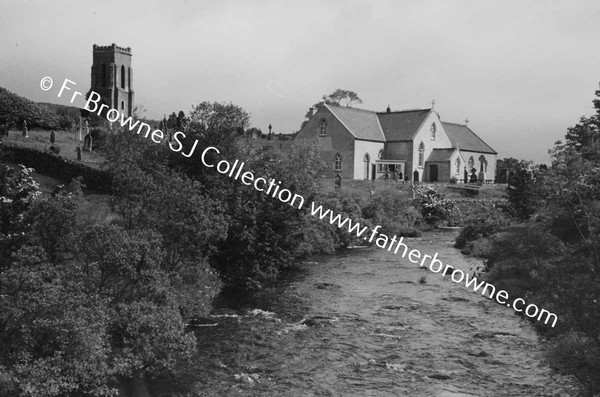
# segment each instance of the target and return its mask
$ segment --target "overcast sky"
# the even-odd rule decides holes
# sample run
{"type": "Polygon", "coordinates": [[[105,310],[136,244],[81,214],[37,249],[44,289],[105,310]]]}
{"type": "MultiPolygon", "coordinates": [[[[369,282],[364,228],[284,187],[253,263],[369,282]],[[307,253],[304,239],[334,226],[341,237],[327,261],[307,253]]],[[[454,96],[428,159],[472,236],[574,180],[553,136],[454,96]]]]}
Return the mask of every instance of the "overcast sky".
{"type": "Polygon", "coordinates": [[[93,44],[131,47],[135,101],[146,108],[148,117],[158,119],[171,111],[188,110],[199,101],[227,101],[244,107],[251,115],[251,125],[266,131],[270,122],[276,132],[290,133],[298,129],[309,106],[337,88],[355,90],[363,100],[362,108],[383,111],[389,104],[393,110],[430,107],[432,98],[443,121],[463,122],[468,118],[470,127],[502,156],[548,162],[547,150],[583,115],[593,114],[592,100],[600,79],[600,1],[452,1],[222,1],[63,1],[0,0],[0,86],[36,101],[67,103],[53,93],[40,90],[40,78],[50,75],[57,83],[69,77],[84,92],[89,89],[93,44]]]}

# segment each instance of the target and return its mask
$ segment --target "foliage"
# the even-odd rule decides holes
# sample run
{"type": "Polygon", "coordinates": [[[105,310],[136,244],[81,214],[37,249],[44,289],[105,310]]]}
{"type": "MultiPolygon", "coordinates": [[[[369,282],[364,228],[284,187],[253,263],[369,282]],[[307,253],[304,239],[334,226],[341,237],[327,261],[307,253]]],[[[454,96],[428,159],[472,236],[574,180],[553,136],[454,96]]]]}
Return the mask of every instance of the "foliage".
{"type": "Polygon", "coordinates": [[[209,102],[205,101],[200,103],[193,107],[189,117],[189,127],[194,133],[194,137],[201,139],[201,147],[214,146],[222,150],[222,154],[230,147],[236,135],[239,128],[244,128],[249,122],[249,115],[245,110],[238,106],[231,103],[209,102]]]}
{"type": "Polygon", "coordinates": [[[454,203],[446,198],[444,194],[438,191],[434,185],[424,185],[416,188],[416,190],[418,197],[418,205],[424,220],[431,225],[436,225],[444,221],[448,220],[454,207],[454,203]]]}
{"type": "Polygon", "coordinates": [[[323,101],[328,104],[349,107],[355,103],[362,104],[362,100],[354,91],[341,89],[337,89],[330,94],[323,97],[323,101]]]}
{"type": "Polygon", "coordinates": [[[40,187],[30,175],[33,170],[22,165],[13,167],[0,163],[0,271],[8,266],[11,252],[16,252],[23,243],[24,237],[24,233],[27,227],[27,223],[25,220],[25,214],[31,207],[35,199],[41,195],[40,187]]]}
{"type": "Polygon", "coordinates": [[[369,219],[373,224],[382,226],[382,232],[392,235],[405,236],[416,236],[421,234],[419,230],[423,223],[424,219],[420,211],[400,190],[392,189],[376,192],[367,202],[362,205],[362,214],[364,218],[369,219]]]}
{"type": "Polygon", "coordinates": [[[508,200],[512,210],[512,215],[521,220],[527,220],[535,213],[540,198],[538,194],[539,192],[538,186],[540,185],[540,171],[529,163],[521,162],[510,172],[507,190],[508,200]]]}
{"type": "Polygon", "coordinates": [[[10,128],[22,128],[23,120],[27,120],[27,125],[29,129],[59,130],[67,129],[71,127],[74,120],[73,111],[67,110],[73,108],[60,107],[59,105],[43,104],[38,104],[17,95],[5,89],[0,87],[0,125],[10,126],[10,128]]]}
{"type": "Polygon", "coordinates": [[[509,158],[499,159],[497,160],[496,169],[495,182],[504,184],[508,182],[508,176],[507,171],[509,172],[516,168],[522,161],[511,157],[509,158]]]}
{"type": "MultiPolygon", "coordinates": [[[[340,89],[336,89],[331,93],[327,95],[323,95],[322,100],[314,104],[312,107],[317,110],[321,108],[324,104],[349,107],[356,103],[360,104],[363,102],[356,92],[350,90],[340,89]]],[[[307,124],[312,114],[310,109],[305,115],[305,120],[302,124],[300,128],[301,129],[307,124]]]]}
{"type": "Polygon", "coordinates": [[[85,186],[100,193],[106,193],[110,192],[111,186],[110,174],[103,170],[96,169],[84,164],[68,160],[49,152],[45,152],[30,148],[11,146],[6,148],[5,155],[6,161],[13,162],[18,162],[34,169],[38,172],[69,182],[72,179],[82,177],[82,181],[85,186]]]}
{"type": "MultiPolygon", "coordinates": [[[[323,234],[322,228],[317,226],[314,218],[307,212],[243,184],[238,181],[234,183],[230,180],[223,181],[224,176],[218,176],[219,180],[212,184],[209,193],[223,202],[227,209],[229,227],[226,239],[221,242],[211,262],[229,287],[238,290],[253,290],[261,287],[265,281],[273,280],[281,270],[309,254],[322,249],[327,250],[328,243],[317,237],[323,234]]],[[[294,194],[298,194],[304,198],[306,206],[317,197],[318,185],[317,175],[323,167],[315,147],[298,145],[294,147],[290,153],[285,154],[267,146],[255,152],[250,151],[237,153],[248,169],[252,169],[255,175],[281,182],[283,186],[294,194]]]]}
{"type": "Polygon", "coordinates": [[[92,144],[93,150],[102,150],[106,149],[110,150],[111,147],[107,148],[107,141],[109,134],[109,132],[106,127],[95,127],[90,129],[90,133],[92,137],[92,144]]]}
{"type": "Polygon", "coordinates": [[[462,249],[463,254],[472,254],[473,242],[491,236],[510,223],[501,206],[493,202],[489,203],[482,201],[469,201],[469,202],[456,203],[453,214],[453,218],[459,218],[453,222],[463,227],[460,232],[455,241],[455,247],[462,249]]]}
{"type": "Polygon", "coordinates": [[[563,372],[574,374],[581,383],[589,390],[600,390],[600,377],[597,376],[600,372],[600,347],[594,339],[575,332],[570,332],[558,337],[548,356],[549,361],[552,366],[563,372]]]}
{"type": "Polygon", "coordinates": [[[497,234],[487,237],[488,245],[485,254],[489,271],[486,276],[496,287],[507,290],[511,296],[523,298],[556,314],[559,319],[554,329],[535,321],[536,328],[556,337],[548,357],[549,363],[560,371],[576,375],[591,395],[600,392],[600,313],[598,305],[600,301],[600,137],[599,121],[600,110],[600,89],[594,101],[596,114],[590,117],[583,117],[577,125],[568,129],[565,144],[559,141],[551,151],[552,165],[546,170],[521,163],[516,166],[509,180],[509,200],[513,213],[523,224],[501,229],[497,234]]]}

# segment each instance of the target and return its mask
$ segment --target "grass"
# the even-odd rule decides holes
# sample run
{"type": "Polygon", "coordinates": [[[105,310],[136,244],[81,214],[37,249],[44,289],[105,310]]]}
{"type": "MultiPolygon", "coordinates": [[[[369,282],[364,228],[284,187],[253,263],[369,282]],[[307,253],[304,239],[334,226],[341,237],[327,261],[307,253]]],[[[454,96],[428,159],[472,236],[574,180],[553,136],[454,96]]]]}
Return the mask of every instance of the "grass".
{"type": "MultiPolygon", "coordinates": [[[[410,182],[401,183],[392,181],[382,181],[378,180],[374,181],[366,180],[343,180],[341,190],[354,196],[358,196],[367,199],[370,197],[371,193],[376,194],[386,190],[397,190],[401,191],[406,195],[407,199],[412,199],[412,187],[410,182]]],[[[477,196],[470,197],[464,196],[461,192],[448,188],[448,186],[457,186],[446,183],[432,183],[422,182],[421,185],[433,184],[449,199],[470,200],[478,201],[479,200],[506,200],[506,184],[494,184],[482,185],[477,196]]],[[[335,183],[333,179],[321,179],[322,191],[327,192],[335,190],[335,183]]]]}
{"type": "MultiPolygon", "coordinates": [[[[32,148],[39,150],[49,150],[49,147],[54,145],[60,147],[60,156],[68,160],[77,161],[78,130],[64,131],[55,131],[55,144],[50,143],[50,131],[32,130],[28,132],[29,137],[23,137],[21,131],[11,130],[7,136],[2,137],[2,143],[16,145],[23,147],[32,148]]],[[[81,162],[94,167],[99,168],[105,160],[102,155],[93,151],[90,153],[83,150],[81,162]]]]}

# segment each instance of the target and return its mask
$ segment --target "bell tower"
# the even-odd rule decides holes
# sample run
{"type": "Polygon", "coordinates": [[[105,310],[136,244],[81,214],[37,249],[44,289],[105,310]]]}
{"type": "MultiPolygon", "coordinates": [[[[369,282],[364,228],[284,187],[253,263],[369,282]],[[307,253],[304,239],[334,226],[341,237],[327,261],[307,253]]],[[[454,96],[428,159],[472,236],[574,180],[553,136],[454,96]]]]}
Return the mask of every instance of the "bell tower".
{"type": "Polygon", "coordinates": [[[117,110],[127,116],[132,116],[134,104],[133,75],[133,71],[131,67],[131,59],[132,55],[130,47],[120,47],[113,43],[112,45],[104,46],[93,45],[93,62],[91,70],[91,89],[97,93],[102,97],[102,101],[111,108],[117,110]]]}

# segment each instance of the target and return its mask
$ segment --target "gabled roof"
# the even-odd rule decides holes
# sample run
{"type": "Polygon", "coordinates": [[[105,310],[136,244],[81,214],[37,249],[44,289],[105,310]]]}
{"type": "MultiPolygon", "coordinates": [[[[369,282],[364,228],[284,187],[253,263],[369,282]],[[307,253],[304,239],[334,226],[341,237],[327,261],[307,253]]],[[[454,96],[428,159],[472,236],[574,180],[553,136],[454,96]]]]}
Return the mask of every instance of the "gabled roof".
{"type": "Polygon", "coordinates": [[[466,125],[447,122],[441,122],[451,142],[453,147],[457,147],[461,150],[487,153],[498,154],[480,138],[466,125]]]}
{"type": "Polygon", "coordinates": [[[385,142],[386,139],[383,133],[376,113],[372,111],[365,110],[347,107],[343,107],[325,104],[325,107],[330,110],[333,115],[347,128],[349,132],[353,134],[355,138],[359,139],[375,141],[381,142],[385,142]]]}
{"type": "Polygon", "coordinates": [[[432,109],[418,109],[414,110],[377,113],[384,134],[387,141],[401,141],[412,140],[418,131],[420,127],[432,109]]]}
{"type": "MultiPolygon", "coordinates": [[[[421,109],[389,112],[376,112],[368,110],[324,104],[324,106],[337,118],[356,139],[380,142],[407,141],[412,140],[430,113],[433,109],[421,109]]],[[[496,154],[498,154],[471,130],[466,125],[447,122],[441,122],[451,142],[452,147],[460,150],[496,154]]],[[[427,160],[431,161],[448,161],[446,160],[427,160]]],[[[434,156],[442,156],[441,152],[434,156]]]]}
{"type": "Polygon", "coordinates": [[[452,148],[450,149],[433,149],[431,153],[426,161],[429,162],[449,162],[453,154],[456,150],[456,148],[452,148]]]}

